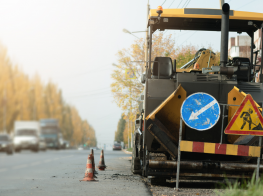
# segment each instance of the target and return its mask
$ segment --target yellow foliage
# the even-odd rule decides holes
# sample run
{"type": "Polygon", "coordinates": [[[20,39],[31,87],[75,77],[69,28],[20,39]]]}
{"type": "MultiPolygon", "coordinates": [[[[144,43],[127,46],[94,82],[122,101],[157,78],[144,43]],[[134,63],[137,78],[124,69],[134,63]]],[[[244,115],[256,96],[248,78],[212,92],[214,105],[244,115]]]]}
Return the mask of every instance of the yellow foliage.
{"type": "Polygon", "coordinates": [[[6,131],[10,134],[13,130],[14,121],[19,120],[38,120],[48,118],[58,119],[64,139],[68,140],[75,144],[84,144],[87,140],[91,145],[96,146],[96,138],[94,129],[90,127],[87,121],[82,120],[77,111],[74,107],[68,105],[63,99],[61,90],[55,84],[50,81],[46,85],[41,81],[40,76],[36,74],[33,78],[29,78],[18,66],[13,64],[8,57],[6,48],[0,44],[0,105],[1,109],[0,118],[0,131],[6,131]]]}

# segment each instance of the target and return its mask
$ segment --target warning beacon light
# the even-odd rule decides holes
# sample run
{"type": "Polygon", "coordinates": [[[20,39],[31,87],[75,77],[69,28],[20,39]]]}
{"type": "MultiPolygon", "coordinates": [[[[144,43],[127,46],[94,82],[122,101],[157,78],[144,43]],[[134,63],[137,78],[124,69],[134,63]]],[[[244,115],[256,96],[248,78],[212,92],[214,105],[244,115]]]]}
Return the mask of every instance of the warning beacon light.
{"type": "Polygon", "coordinates": [[[157,9],[157,11],[155,12],[157,12],[159,16],[163,13],[163,9],[162,6],[158,6],[157,9]]]}
{"type": "Polygon", "coordinates": [[[156,11],[158,14],[158,19],[160,22],[160,17],[163,12],[163,10],[162,6],[158,6],[156,11]]]}

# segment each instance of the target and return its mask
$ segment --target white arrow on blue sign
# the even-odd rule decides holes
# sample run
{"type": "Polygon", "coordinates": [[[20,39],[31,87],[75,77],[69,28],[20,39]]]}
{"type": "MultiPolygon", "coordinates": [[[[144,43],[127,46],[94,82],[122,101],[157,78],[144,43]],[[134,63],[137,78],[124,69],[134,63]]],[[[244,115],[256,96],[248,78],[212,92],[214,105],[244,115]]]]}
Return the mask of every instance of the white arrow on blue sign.
{"type": "Polygon", "coordinates": [[[206,93],[198,92],[200,93],[195,93],[187,97],[185,101],[183,103],[181,107],[181,116],[186,125],[190,127],[199,131],[203,131],[212,128],[218,121],[220,117],[220,108],[219,104],[216,99],[212,96],[206,93]]]}

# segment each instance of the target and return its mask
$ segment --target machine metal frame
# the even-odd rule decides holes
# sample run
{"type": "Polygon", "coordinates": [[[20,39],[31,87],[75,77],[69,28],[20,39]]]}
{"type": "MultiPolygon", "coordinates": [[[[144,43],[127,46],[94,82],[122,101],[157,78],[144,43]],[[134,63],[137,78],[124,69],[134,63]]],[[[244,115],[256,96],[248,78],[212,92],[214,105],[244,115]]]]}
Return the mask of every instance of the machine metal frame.
{"type": "MultiPolygon", "coordinates": [[[[175,176],[175,173],[158,170],[149,170],[149,155],[151,151],[151,146],[154,139],[153,134],[149,132],[149,123],[151,120],[149,116],[169,95],[181,85],[185,88],[186,92],[190,94],[201,88],[210,88],[209,93],[217,95],[218,101],[224,110],[228,107],[233,109],[238,104],[232,104],[228,103],[227,94],[234,86],[238,86],[241,90],[245,89],[245,92],[251,94],[257,103],[262,104],[261,98],[263,94],[263,74],[260,75],[260,84],[249,83],[252,79],[251,73],[256,65],[253,65],[253,54],[254,32],[260,29],[263,34],[263,14],[230,10],[225,9],[224,6],[230,6],[224,3],[222,10],[216,9],[192,9],[188,8],[180,9],[165,9],[160,12],[155,9],[150,10],[148,23],[149,37],[148,43],[149,43],[148,59],[146,64],[146,68],[144,96],[144,105],[142,113],[140,135],[138,136],[137,145],[140,146],[136,151],[136,155],[140,158],[141,171],[143,176],[161,176],[166,177],[175,176]],[[151,79],[152,57],[152,35],[157,29],[162,30],[190,30],[221,31],[221,59],[220,74],[200,74],[178,73],[174,73],[175,78],[167,79],[159,79],[159,68],[158,71],[158,79],[151,79]],[[227,53],[228,31],[241,33],[246,32],[251,38],[251,51],[250,64],[247,70],[247,82],[243,81],[237,81],[237,79],[229,77],[233,71],[228,64],[227,53]]],[[[222,135],[222,129],[225,125],[224,116],[221,120],[222,124],[214,128],[220,129],[218,134],[213,139],[221,143],[226,140],[222,135]]],[[[221,178],[224,176],[216,173],[209,176],[209,174],[200,176],[207,177],[217,177],[221,178]]],[[[229,177],[241,177],[242,175],[229,174],[229,177]]],[[[263,61],[261,61],[261,70],[263,70],[263,61]]],[[[175,160],[177,157],[177,153],[174,158],[170,157],[175,160]]],[[[263,56],[263,50],[261,50],[261,56],[263,56]]],[[[194,176],[199,176],[196,172],[194,176]]],[[[263,38],[261,41],[263,46],[263,38]]],[[[162,141],[156,140],[160,143],[162,141]]],[[[233,92],[237,94],[239,92],[233,92]]],[[[180,126],[183,127],[182,123],[180,126]]]]}

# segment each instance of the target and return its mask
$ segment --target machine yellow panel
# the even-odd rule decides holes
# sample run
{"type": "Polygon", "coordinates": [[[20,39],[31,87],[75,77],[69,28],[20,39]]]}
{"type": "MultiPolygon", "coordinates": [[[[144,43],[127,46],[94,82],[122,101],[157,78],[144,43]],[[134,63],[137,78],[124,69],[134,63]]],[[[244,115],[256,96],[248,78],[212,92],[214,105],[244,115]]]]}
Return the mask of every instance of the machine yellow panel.
{"type": "Polygon", "coordinates": [[[226,154],[231,155],[237,155],[238,151],[238,145],[233,145],[230,144],[226,145],[226,154]]]}
{"type": "Polygon", "coordinates": [[[204,153],[209,153],[214,154],[215,152],[215,143],[204,143],[204,153]]]}
{"type": "Polygon", "coordinates": [[[181,141],[180,144],[180,151],[192,152],[193,150],[193,142],[191,141],[181,141]]]}
{"type": "Polygon", "coordinates": [[[250,146],[249,147],[249,156],[254,157],[260,157],[260,147],[250,146]]]}
{"type": "MultiPolygon", "coordinates": [[[[194,18],[208,18],[221,19],[221,13],[220,15],[216,14],[219,10],[220,11],[219,9],[201,9],[188,8],[184,9],[163,9],[162,17],[175,17],[194,18]],[[186,10],[190,10],[188,9],[195,10],[193,13],[195,12],[197,14],[187,14],[186,10]],[[214,10],[214,12],[208,12],[210,11],[208,10],[214,10]],[[205,14],[205,10],[209,11],[205,14]],[[200,13],[197,12],[199,11],[200,13]]],[[[229,18],[235,20],[255,20],[262,21],[263,19],[263,14],[261,13],[251,12],[239,11],[231,10],[233,11],[233,15],[230,15],[229,18]]],[[[149,15],[149,17],[155,16],[156,17],[159,15],[156,13],[156,9],[151,9],[149,15]]]]}
{"type": "MultiPolygon", "coordinates": [[[[160,122],[161,122],[170,133],[176,142],[179,138],[180,114],[181,105],[186,98],[186,92],[180,84],[175,91],[161,104],[150,114],[146,117],[146,120],[151,119],[154,121],[156,117],[160,122]]],[[[183,134],[185,125],[183,123],[183,134]]]]}

